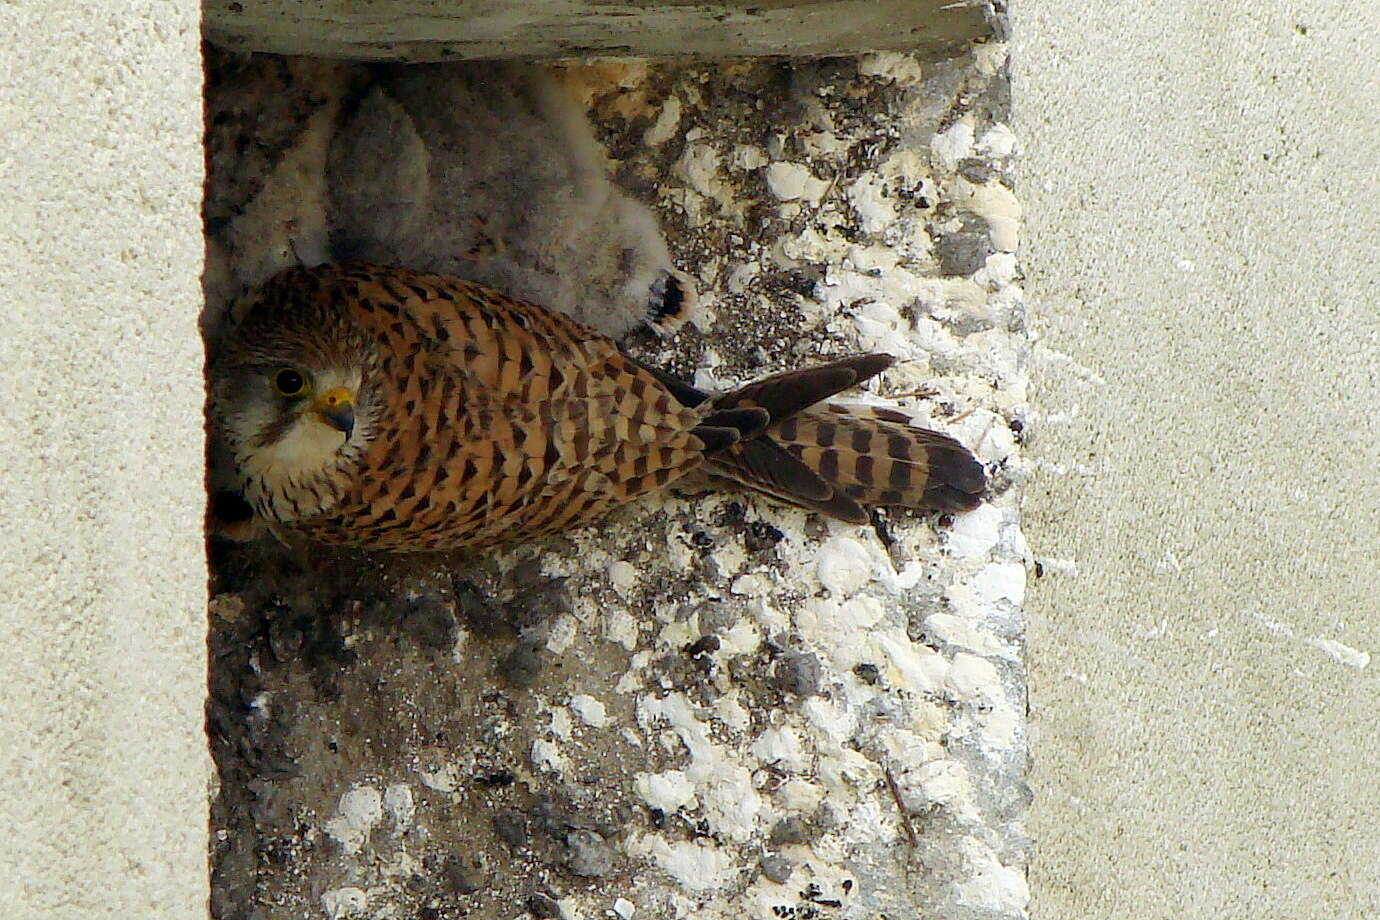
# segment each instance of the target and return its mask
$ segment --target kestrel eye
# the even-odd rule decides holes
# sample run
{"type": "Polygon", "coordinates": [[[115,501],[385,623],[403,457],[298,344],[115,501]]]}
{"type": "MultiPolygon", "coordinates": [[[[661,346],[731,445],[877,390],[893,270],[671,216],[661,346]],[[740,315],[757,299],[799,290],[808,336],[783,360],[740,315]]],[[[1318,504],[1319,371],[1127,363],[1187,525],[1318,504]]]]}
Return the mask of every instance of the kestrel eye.
{"type": "Polygon", "coordinates": [[[301,396],[307,388],[307,383],[303,375],[297,371],[289,368],[285,368],[276,372],[272,379],[273,388],[278,394],[288,397],[301,396]]]}

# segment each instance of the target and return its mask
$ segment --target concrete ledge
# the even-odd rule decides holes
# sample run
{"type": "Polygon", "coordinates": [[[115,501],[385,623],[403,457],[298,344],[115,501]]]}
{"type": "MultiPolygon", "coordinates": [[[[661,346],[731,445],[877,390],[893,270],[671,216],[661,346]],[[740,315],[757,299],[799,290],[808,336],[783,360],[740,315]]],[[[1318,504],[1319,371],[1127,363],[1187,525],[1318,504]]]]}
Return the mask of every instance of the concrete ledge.
{"type": "Polygon", "coordinates": [[[780,0],[685,2],[566,0],[536,3],[525,0],[453,0],[447,4],[417,0],[309,0],[208,0],[203,11],[206,38],[227,48],[324,57],[415,62],[472,59],[547,59],[610,56],[819,56],[902,49],[933,57],[951,56],[991,31],[984,0],[780,0]]]}

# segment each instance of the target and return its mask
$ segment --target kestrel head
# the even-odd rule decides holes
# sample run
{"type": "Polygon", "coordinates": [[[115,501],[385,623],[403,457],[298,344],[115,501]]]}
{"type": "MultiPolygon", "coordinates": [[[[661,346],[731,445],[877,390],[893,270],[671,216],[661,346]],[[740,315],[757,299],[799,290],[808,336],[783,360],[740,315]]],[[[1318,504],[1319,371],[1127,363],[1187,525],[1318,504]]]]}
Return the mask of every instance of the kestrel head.
{"type": "Polygon", "coordinates": [[[328,512],[343,497],[373,429],[377,399],[369,342],[337,306],[319,297],[297,296],[291,288],[270,282],[221,344],[211,369],[212,415],[219,437],[232,456],[242,494],[258,515],[269,521],[290,522],[328,512]]]}

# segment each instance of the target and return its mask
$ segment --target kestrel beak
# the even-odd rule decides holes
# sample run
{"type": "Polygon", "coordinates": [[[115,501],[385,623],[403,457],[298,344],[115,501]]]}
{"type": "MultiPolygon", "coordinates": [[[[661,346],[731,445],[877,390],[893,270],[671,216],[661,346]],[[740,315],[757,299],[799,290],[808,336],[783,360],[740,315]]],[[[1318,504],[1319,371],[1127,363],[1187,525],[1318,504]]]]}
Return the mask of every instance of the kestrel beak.
{"type": "Polygon", "coordinates": [[[354,395],[347,387],[335,387],[320,394],[313,407],[324,422],[344,434],[348,440],[351,435],[355,420],[353,399],[354,395]]]}

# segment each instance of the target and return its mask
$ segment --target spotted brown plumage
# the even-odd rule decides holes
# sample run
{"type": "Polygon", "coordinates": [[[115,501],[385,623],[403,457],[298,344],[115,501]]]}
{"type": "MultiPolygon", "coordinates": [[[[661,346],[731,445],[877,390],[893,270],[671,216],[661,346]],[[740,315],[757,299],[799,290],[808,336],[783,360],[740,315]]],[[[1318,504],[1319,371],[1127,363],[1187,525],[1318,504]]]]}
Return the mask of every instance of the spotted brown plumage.
{"type": "Polygon", "coordinates": [[[855,522],[866,521],[862,503],[961,510],[975,506],[987,483],[982,468],[963,447],[945,435],[911,426],[901,412],[821,402],[890,366],[890,356],[868,355],[778,375],[717,396],[703,392],[624,355],[613,341],[562,315],[460,279],[357,262],[285,270],[255,291],[213,363],[213,410],[217,431],[233,461],[238,488],[256,516],[323,542],[394,551],[479,547],[578,527],[698,469],[797,505],[855,522]]]}

